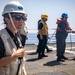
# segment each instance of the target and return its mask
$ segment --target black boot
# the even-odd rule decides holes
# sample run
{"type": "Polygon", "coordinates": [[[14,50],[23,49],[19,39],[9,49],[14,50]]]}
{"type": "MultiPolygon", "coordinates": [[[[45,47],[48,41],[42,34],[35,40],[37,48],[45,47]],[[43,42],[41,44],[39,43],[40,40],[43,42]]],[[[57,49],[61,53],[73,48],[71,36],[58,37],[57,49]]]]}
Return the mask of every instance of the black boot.
{"type": "Polygon", "coordinates": [[[42,55],[39,54],[38,57],[38,59],[42,59],[42,55]]]}
{"type": "Polygon", "coordinates": [[[65,60],[68,60],[68,58],[64,56],[60,57],[65,60]]]}
{"type": "Polygon", "coordinates": [[[52,50],[49,49],[48,46],[46,46],[47,52],[48,53],[52,51],[52,50]]]}
{"type": "Polygon", "coordinates": [[[47,48],[47,53],[52,52],[52,50],[48,49],[47,48]]]}
{"type": "Polygon", "coordinates": [[[65,61],[60,57],[62,56],[58,56],[57,59],[57,61],[65,61]]]}

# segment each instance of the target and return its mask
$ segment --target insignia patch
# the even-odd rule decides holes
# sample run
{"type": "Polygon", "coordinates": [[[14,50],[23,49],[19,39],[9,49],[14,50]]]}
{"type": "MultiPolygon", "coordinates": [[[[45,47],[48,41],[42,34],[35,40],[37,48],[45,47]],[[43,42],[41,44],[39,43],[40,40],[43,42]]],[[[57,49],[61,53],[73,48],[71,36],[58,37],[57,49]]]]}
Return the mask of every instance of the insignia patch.
{"type": "Polygon", "coordinates": [[[22,6],[18,6],[19,11],[20,10],[23,10],[23,7],[22,6]]]}

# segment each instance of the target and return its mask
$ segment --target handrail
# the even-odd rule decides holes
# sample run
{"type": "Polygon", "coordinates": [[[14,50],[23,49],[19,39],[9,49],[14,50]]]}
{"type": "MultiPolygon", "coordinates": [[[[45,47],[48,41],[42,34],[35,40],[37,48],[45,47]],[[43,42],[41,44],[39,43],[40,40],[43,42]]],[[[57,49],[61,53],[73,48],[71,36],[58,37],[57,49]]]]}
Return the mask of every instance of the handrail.
{"type": "MultiPolygon", "coordinates": [[[[35,29],[33,30],[34,32],[31,33],[30,32],[28,33],[28,40],[26,41],[26,44],[35,44],[35,43],[38,43],[37,32],[35,32],[35,29]],[[34,33],[35,32],[35,33],[34,33]]],[[[53,30],[53,31],[52,30],[48,30],[53,32],[50,32],[49,36],[50,38],[48,39],[48,43],[56,43],[55,32],[56,32],[56,30],[53,30]]],[[[68,36],[66,40],[67,42],[71,43],[71,42],[75,42],[75,38],[74,37],[75,37],[75,34],[71,34],[71,37],[70,34],[68,36]]]]}

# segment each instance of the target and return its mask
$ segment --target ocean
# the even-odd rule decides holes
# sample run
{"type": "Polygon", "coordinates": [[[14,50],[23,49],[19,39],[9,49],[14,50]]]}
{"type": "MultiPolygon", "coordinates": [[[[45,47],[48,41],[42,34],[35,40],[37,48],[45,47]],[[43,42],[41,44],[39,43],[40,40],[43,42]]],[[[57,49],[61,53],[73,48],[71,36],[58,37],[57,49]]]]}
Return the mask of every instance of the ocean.
{"type": "MultiPolygon", "coordinates": [[[[37,33],[28,33],[28,40],[26,40],[26,44],[37,44],[38,42],[37,33]]],[[[67,42],[75,42],[75,34],[69,33],[67,38],[66,41],[67,42]]],[[[56,40],[54,32],[53,34],[50,34],[49,37],[51,38],[48,39],[48,43],[56,43],[56,40]]]]}

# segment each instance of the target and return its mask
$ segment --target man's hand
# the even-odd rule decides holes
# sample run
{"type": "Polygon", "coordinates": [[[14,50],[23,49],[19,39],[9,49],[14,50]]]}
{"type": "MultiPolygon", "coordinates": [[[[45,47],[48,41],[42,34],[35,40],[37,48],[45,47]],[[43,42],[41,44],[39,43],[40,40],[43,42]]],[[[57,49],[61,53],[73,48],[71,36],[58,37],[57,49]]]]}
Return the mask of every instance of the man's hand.
{"type": "Polygon", "coordinates": [[[75,33],[75,31],[71,30],[65,30],[69,33],[75,33]]]}
{"type": "Polygon", "coordinates": [[[12,56],[18,57],[16,58],[23,57],[25,54],[25,49],[23,48],[19,48],[17,51],[13,52],[12,56]]]}
{"type": "Polygon", "coordinates": [[[75,33],[75,31],[72,31],[72,33],[75,33]]]}
{"type": "Polygon", "coordinates": [[[43,37],[44,36],[40,35],[40,39],[43,39],[43,37]]]}
{"type": "Polygon", "coordinates": [[[26,40],[28,40],[28,36],[26,36],[26,40]]]}

